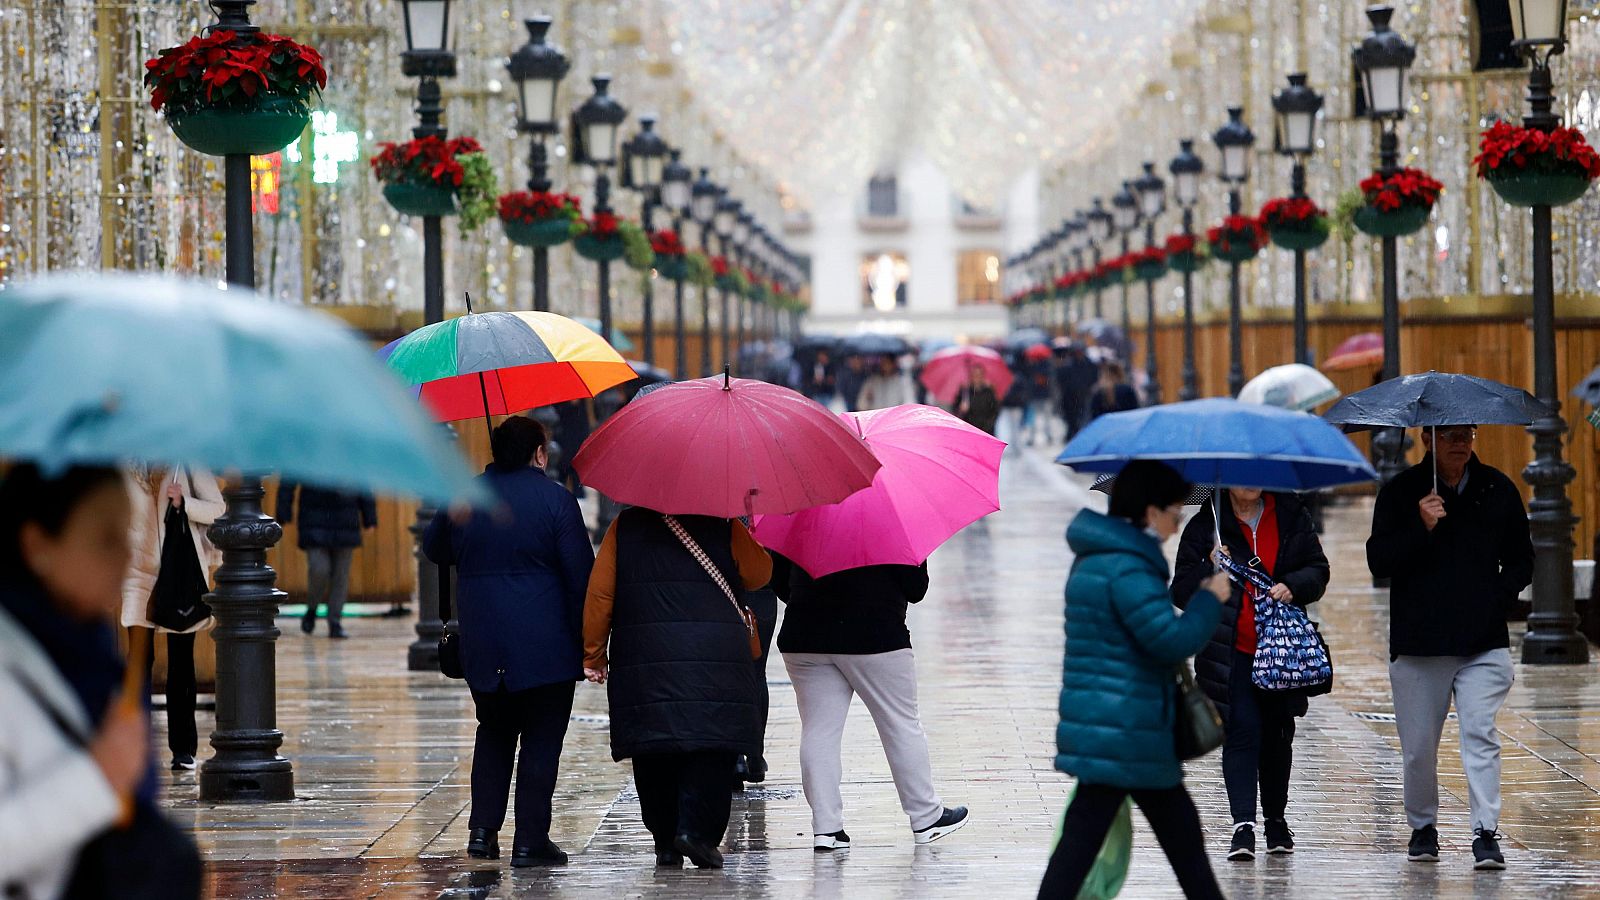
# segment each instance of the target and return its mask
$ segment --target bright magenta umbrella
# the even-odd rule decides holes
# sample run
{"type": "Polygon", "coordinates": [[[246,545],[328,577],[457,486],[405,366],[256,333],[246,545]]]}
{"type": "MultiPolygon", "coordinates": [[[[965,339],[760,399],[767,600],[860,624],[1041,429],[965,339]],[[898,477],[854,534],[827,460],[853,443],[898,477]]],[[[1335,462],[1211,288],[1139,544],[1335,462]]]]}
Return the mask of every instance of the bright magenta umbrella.
{"type": "Polygon", "coordinates": [[[921,382],[937,400],[946,405],[954,402],[970,378],[970,370],[975,365],[982,367],[997,396],[1003,397],[1011,386],[1013,376],[1000,353],[987,348],[972,346],[961,346],[942,350],[930,357],[922,371],[921,382]]]}
{"type": "Polygon", "coordinates": [[[592,434],[572,460],[583,481],[618,502],[676,515],[698,514],[726,518],[767,513],[780,514],[837,502],[870,485],[881,465],[858,434],[821,405],[787,388],[752,380],[730,379],[726,375],[663,386],[629,403],[592,434]]]}
{"type": "Polygon", "coordinates": [[[836,504],[807,509],[793,514],[757,517],[753,534],[763,545],[790,558],[814,578],[860,566],[888,564],[920,565],[940,545],[971,523],[999,509],[999,466],[1006,444],[939,409],[927,406],[910,405],[844,415],[882,464],[870,487],[836,504]]]}

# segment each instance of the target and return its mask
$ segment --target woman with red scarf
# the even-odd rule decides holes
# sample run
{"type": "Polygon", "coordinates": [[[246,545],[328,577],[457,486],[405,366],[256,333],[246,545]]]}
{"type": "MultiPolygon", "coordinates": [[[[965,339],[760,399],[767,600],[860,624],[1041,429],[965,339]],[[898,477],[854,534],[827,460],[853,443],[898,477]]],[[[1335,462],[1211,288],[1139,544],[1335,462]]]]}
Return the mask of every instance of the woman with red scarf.
{"type": "Polygon", "coordinates": [[[1207,503],[1185,528],[1179,548],[1172,591],[1176,604],[1185,606],[1202,581],[1214,571],[1213,550],[1266,575],[1271,589],[1235,583],[1216,632],[1194,661],[1197,681],[1223,717],[1225,729],[1222,763],[1234,828],[1228,856],[1232,860],[1253,860],[1256,854],[1255,826],[1258,788],[1268,853],[1293,853],[1293,835],[1286,820],[1295,720],[1308,710],[1305,691],[1264,691],[1251,682],[1257,642],[1256,603],[1268,600],[1304,607],[1322,597],[1329,579],[1329,566],[1306,505],[1295,494],[1229,487],[1219,503],[1207,503]],[[1222,513],[1219,527],[1214,511],[1219,505],[1222,513]]]}

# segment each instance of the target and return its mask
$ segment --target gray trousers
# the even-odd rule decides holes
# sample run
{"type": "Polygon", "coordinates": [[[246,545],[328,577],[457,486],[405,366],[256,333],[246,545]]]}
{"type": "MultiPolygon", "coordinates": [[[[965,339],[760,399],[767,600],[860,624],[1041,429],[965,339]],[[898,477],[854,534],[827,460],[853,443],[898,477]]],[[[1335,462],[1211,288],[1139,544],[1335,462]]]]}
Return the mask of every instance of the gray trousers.
{"type": "Polygon", "coordinates": [[[944,806],[934,787],[927,740],[918,715],[916,674],[914,653],[910,648],[879,654],[784,654],[785,664],[795,689],[802,728],[800,758],[803,791],[812,811],[813,833],[826,835],[844,829],[841,751],[842,736],[853,695],[860,694],[876,726],[902,806],[914,830],[929,827],[941,817],[944,806]]]}
{"type": "Polygon", "coordinates": [[[319,605],[326,603],[327,608],[327,620],[332,624],[339,624],[348,593],[353,548],[314,548],[306,548],[308,577],[308,596],[306,617],[315,619],[319,605]]]}
{"type": "Polygon", "coordinates": [[[1473,829],[1497,830],[1501,804],[1501,748],[1495,720],[1513,682],[1513,668],[1509,649],[1502,648],[1467,657],[1400,656],[1390,663],[1391,687],[1404,764],[1404,802],[1410,826],[1414,829],[1437,824],[1439,797],[1437,773],[1438,746],[1453,697],[1458,717],[1460,754],[1467,781],[1473,829]]]}

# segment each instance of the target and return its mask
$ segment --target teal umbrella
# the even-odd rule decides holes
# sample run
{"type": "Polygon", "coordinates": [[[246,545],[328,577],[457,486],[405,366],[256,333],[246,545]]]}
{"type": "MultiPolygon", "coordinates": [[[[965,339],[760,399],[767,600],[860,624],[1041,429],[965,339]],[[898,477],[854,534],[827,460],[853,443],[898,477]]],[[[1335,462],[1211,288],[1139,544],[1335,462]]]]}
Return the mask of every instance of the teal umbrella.
{"type": "Polygon", "coordinates": [[[354,333],[326,315],[264,301],[249,291],[208,282],[123,274],[50,276],[0,293],[0,456],[35,461],[47,469],[128,462],[204,466],[218,471],[277,472],[294,480],[346,489],[408,494],[439,501],[473,498],[478,492],[467,464],[438,425],[431,423],[407,389],[354,333]]]}

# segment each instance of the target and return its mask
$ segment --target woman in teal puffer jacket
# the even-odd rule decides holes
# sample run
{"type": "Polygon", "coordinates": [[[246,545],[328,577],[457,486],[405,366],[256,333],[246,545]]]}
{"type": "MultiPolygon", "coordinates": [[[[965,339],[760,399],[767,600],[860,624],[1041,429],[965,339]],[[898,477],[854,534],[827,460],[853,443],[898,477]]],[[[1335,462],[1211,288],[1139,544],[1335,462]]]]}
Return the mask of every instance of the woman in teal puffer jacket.
{"type": "Polygon", "coordinates": [[[1222,615],[1219,597],[1229,589],[1226,576],[1219,573],[1203,583],[1181,615],[1174,607],[1167,583],[1169,571],[1161,544],[1178,531],[1189,486],[1173,469],[1157,461],[1134,461],[1124,468],[1114,484],[1107,515],[1084,509],[1069,526],[1067,540],[1076,557],[1066,588],[1066,646],[1055,767],[1078,778],[1077,788],[1039,893],[1040,898],[1075,898],[1125,797],[1131,796],[1154,830],[1188,898],[1222,897],[1206,856],[1198,813],[1182,782],[1182,772],[1175,748],[1176,666],[1204,647],[1222,615]]]}

